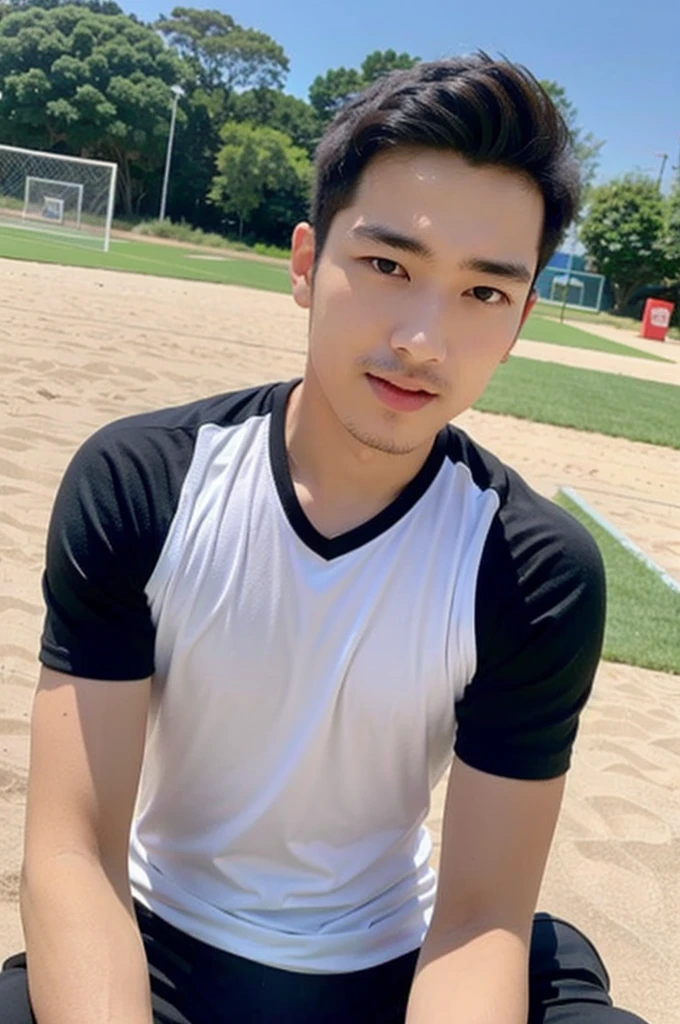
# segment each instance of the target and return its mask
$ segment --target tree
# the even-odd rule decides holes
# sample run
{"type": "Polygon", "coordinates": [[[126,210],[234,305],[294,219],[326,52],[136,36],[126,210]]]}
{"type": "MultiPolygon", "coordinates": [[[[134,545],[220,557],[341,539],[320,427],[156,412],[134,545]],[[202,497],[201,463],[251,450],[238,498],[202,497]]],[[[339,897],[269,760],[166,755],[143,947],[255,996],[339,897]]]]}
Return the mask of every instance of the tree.
{"type": "Polygon", "coordinates": [[[277,196],[281,208],[281,196],[287,196],[305,205],[310,179],[310,163],[306,153],[294,145],[288,136],[274,129],[246,123],[227,123],[220,133],[222,144],[216,159],[218,173],[214,178],[209,195],[210,200],[228,215],[234,216],[238,222],[240,236],[258,208],[264,206],[272,196],[277,196]]]}
{"type": "Polygon", "coordinates": [[[417,57],[414,57],[405,52],[398,54],[392,48],[384,51],[374,51],[365,58],[361,66],[362,77],[367,84],[392,71],[399,70],[408,70],[421,60],[417,57]]]}
{"type": "Polygon", "coordinates": [[[666,202],[666,247],[669,266],[668,271],[671,278],[678,281],[680,287],[680,168],[678,168],[677,175],[666,202]]]}
{"type": "MultiPolygon", "coordinates": [[[[124,13],[121,7],[112,0],[3,0],[0,10],[0,17],[4,13],[31,8],[39,8],[47,10],[62,6],[76,6],[84,8],[94,13],[113,15],[120,15],[124,13]]],[[[133,20],[137,20],[134,15],[129,15],[133,20]]]]}
{"type": "Polygon", "coordinates": [[[295,145],[303,149],[312,156],[320,137],[322,129],[319,119],[313,107],[303,100],[276,90],[262,88],[232,94],[225,109],[228,118],[241,122],[246,121],[276,129],[288,135],[295,145]]]}
{"type": "MultiPolygon", "coordinates": [[[[209,230],[220,227],[221,213],[216,206],[208,201],[208,195],[215,172],[215,158],[220,146],[220,130],[226,122],[246,122],[281,131],[311,158],[322,131],[314,110],[304,101],[275,89],[262,88],[232,93],[227,97],[222,89],[204,90],[199,88],[192,91],[185,102],[188,114],[188,124],[178,133],[169,194],[170,206],[174,217],[180,217],[209,230]]],[[[299,191],[270,193],[268,217],[259,207],[248,227],[262,239],[278,244],[288,244],[288,233],[291,221],[306,215],[305,202],[299,191]]]]}
{"type": "Polygon", "coordinates": [[[52,8],[31,7],[15,12],[0,20],[0,141],[16,145],[115,160],[119,166],[119,182],[124,211],[130,215],[151,178],[163,164],[172,96],[170,86],[184,74],[180,60],[151,29],[126,16],[95,13],[83,6],[59,5],[52,8]]]}
{"type": "Polygon", "coordinates": [[[234,109],[242,94],[249,97],[253,92],[278,95],[288,69],[288,60],[282,47],[267,35],[238,25],[232,17],[215,10],[198,10],[176,6],[168,18],[162,17],[155,26],[171,46],[177,49],[192,70],[185,106],[189,112],[188,123],[178,131],[169,198],[173,213],[207,229],[215,228],[216,207],[208,202],[208,194],[215,171],[215,157],[220,145],[219,131],[228,119],[261,121],[253,103],[238,115],[234,109]]]}
{"type": "Polygon", "coordinates": [[[200,10],[183,7],[174,7],[169,18],[161,17],[154,26],[187,60],[193,68],[199,85],[206,90],[222,87],[228,93],[235,89],[256,88],[282,88],[289,69],[289,61],[282,47],[266,34],[237,24],[231,16],[216,10],[200,10]]]}
{"type": "Polygon", "coordinates": [[[655,182],[643,176],[630,175],[613,181],[592,190],[587,213],[581,228],[580,237],[597,270],[609,278],[615,293],[615,311],[620,312],[624,310],[631,295],[637,287],[662,280],[667,273],[669,264],[664,228],[664,210],[663,201],[655,182]]]}
{"type": "Polygon", "coordinates": [[[573,142],[575,155],[580,165],[584,199],[587,197],[595,178],[599,164],[599,155],[605,140],[599,140],[590,132],[585,132],[578,122],[578,111],[572,102],[568,99],[565,89],[556,82],[544,79],[541,84],[552,100],[562,115],[570,131],[573,142]]]}
{"type": "Polygon", "coordinates": [[[668,273],[674,287],[675,293],[671,299],[675,305],[673,317],[675,323],[680,325],[680,167],[678,167],[676,178],[666,202],[666,252],[668,263],[668,273]]]}
{"type": "Polygon", "coordinates": [[[384,51],[374,51],[365,58],[360,69],[349,69],[342,67],[327,71],[325,75],[316,77],[309,90],[310,102],[322,124],[328,123],[340,107],[349,99],[379,77],[394,70],[407,69],[418,63],[420,58],[414,57],[406,53],[398,54],[392,49],[384,51]]]}
{"type": "Polygon", "coordinates": [[[358,70],[341,67],[327,71],[325,75],[316,77],[309,88],[309,101],[323,124],[328,123],[344,103],[353,95],[360,91],[364,84],[363,79],[358,70]]]}

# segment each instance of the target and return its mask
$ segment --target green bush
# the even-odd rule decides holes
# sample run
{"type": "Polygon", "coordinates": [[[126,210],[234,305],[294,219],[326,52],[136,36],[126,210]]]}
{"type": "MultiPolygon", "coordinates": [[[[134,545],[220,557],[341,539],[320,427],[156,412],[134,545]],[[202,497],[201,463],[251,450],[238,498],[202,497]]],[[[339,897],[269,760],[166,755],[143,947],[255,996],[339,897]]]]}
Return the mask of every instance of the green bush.
{"type": "Polygon", "coordinates": [[[24,200],[6,195],[0,195],[0,209],[19,210],[23,210],[24,204],[24,200]]]}
{"type": "Polygon", "coordinates": [[[202,244],[204,232],[200,229],[196,228],[184,221],[175,223],[168,220],[162,221],[155,220],[143,222],[133,228],[133,232],[140,235],[180,241],[188,243],[202,244]]]}
{"type": "Polygon", "coordinates": [[[114,217],[111,226],[113,230],[129,233],[134,231],[140,223],[139,218],[118,218],[114,217]]]}
{"type": "Polygon", "coordinates": [[[133,226],[126,224],[124,229],[129,230],[138,235],[168,239],[194,245],[203,245],[216,248],[225,248],[240,252],[255,253],[259,255],[283,259],[288,259],[290,255],[290,250],[259,242],[249,245],[241,240],[232,239],[214,232],[205,232],[200,228],[194,227],[185,221],[178,222],[153,220],[139,223],[133,226]]]}
{"type": "Polygon", "coordinates": [[[198,243],[209,247],[222,248],[228,245],[227,239],[215,232],[204,232],[201,239],[198,243]]]}
{"type": "Polygon", "coordinates": [[[289,259],[291,254],[290,249],[286,249],[276,246],[258,242],[254,245],[253,249],[257,254],[276,258],[289,259]]]}

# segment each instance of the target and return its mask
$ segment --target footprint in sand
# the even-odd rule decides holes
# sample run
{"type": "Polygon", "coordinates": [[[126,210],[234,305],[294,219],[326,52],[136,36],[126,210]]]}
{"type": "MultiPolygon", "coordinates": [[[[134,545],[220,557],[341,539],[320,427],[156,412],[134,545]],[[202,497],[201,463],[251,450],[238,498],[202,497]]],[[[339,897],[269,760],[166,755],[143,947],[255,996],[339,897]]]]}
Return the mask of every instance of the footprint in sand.
{"type": "Polygon", "coordinates": [[[565,841],[560,852],[560,858],[571,888],[577,894],[621,926],[632,929],[640,938],[644,935],[648,938],[667,930],[667,904],[662,883],[664,876],[658,875],[636,856],[627,855],[625,845],[605,840],[579,840],[565,841]]]}
{"type": "Polygon", "coordinates": [[[0,873],[0,902],[13,903],[18,899],[20,888],[20,872],[12,870],[0,873]]]}
{"type": "Polygon", "coordinates": [[[590,796],[588,802],[602,817],[607,825],[610,836],[615,839],[638,841],[653,844],[662,844],[672,841],[672,834],[668,822],[647,810],[639,804],[621,797],[609,796],[590,796]]]}
{"type": "Polygon", "coordinates": [[[26,735],[30,730],[30,726],[27,720],[23,719],[7,718],[0,718],[0,738],[7,735],[26,735]]]}
{"type": "Polygon", "coordinates": [[[0,799],[6,800],[25,795],[26,789],[26,782],[25,777],[13,769],[0,766],[0,799]]]}

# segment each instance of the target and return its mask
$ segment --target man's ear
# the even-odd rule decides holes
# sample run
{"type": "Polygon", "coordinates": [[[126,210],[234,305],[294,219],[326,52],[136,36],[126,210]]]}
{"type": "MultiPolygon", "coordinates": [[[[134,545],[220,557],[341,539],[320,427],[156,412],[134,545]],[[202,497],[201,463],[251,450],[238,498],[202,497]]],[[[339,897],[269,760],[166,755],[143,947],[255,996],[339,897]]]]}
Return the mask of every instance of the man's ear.
{"type": "Polygon", "coordinates": [[[536,289],[533,289],[528,298],[524,308],[519,326],[516,334],[514,340],[501,360],[502,364],[507,362],[520,334],[523,327],[534,308],[539,297],[536,289]]]}
{"type": "Polygon", "coordinates": [[[297,225],[293,231],[291,249],[290,274],[294,301],[302,308],[309,309],[311,305],[312,286],[315,252],[315,238],[313,228],[306,221],[297,225]]]}

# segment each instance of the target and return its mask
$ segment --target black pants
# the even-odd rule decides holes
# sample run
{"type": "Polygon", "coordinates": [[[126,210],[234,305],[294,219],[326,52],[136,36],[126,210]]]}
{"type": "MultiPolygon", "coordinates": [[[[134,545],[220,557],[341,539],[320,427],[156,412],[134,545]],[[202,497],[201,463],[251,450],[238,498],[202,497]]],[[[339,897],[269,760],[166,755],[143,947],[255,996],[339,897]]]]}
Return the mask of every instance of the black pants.
{"type": "MultiPolygon", "coordinates": [[[[149,964],[155,1024],[403,1024],[418,951],[374,968],[337,976],[293,973],[268,967],[220,951],[189,937],[138,906],[138,918],[149,964]]],[[[530,955],[530,1011],[528,1024],[644,1024],[641,1018],[611,1005],[608,974],[596,949],[577,928],[542,913],[535,918],[530,955]]],[[[25,956],[21,954],[7,960],[0,975],[0,1021],[4,1024],[36,1024],[28,999],[25,956]]],[[[459,1023],[452,1009],[452,1024],[459,1023]]]]}

